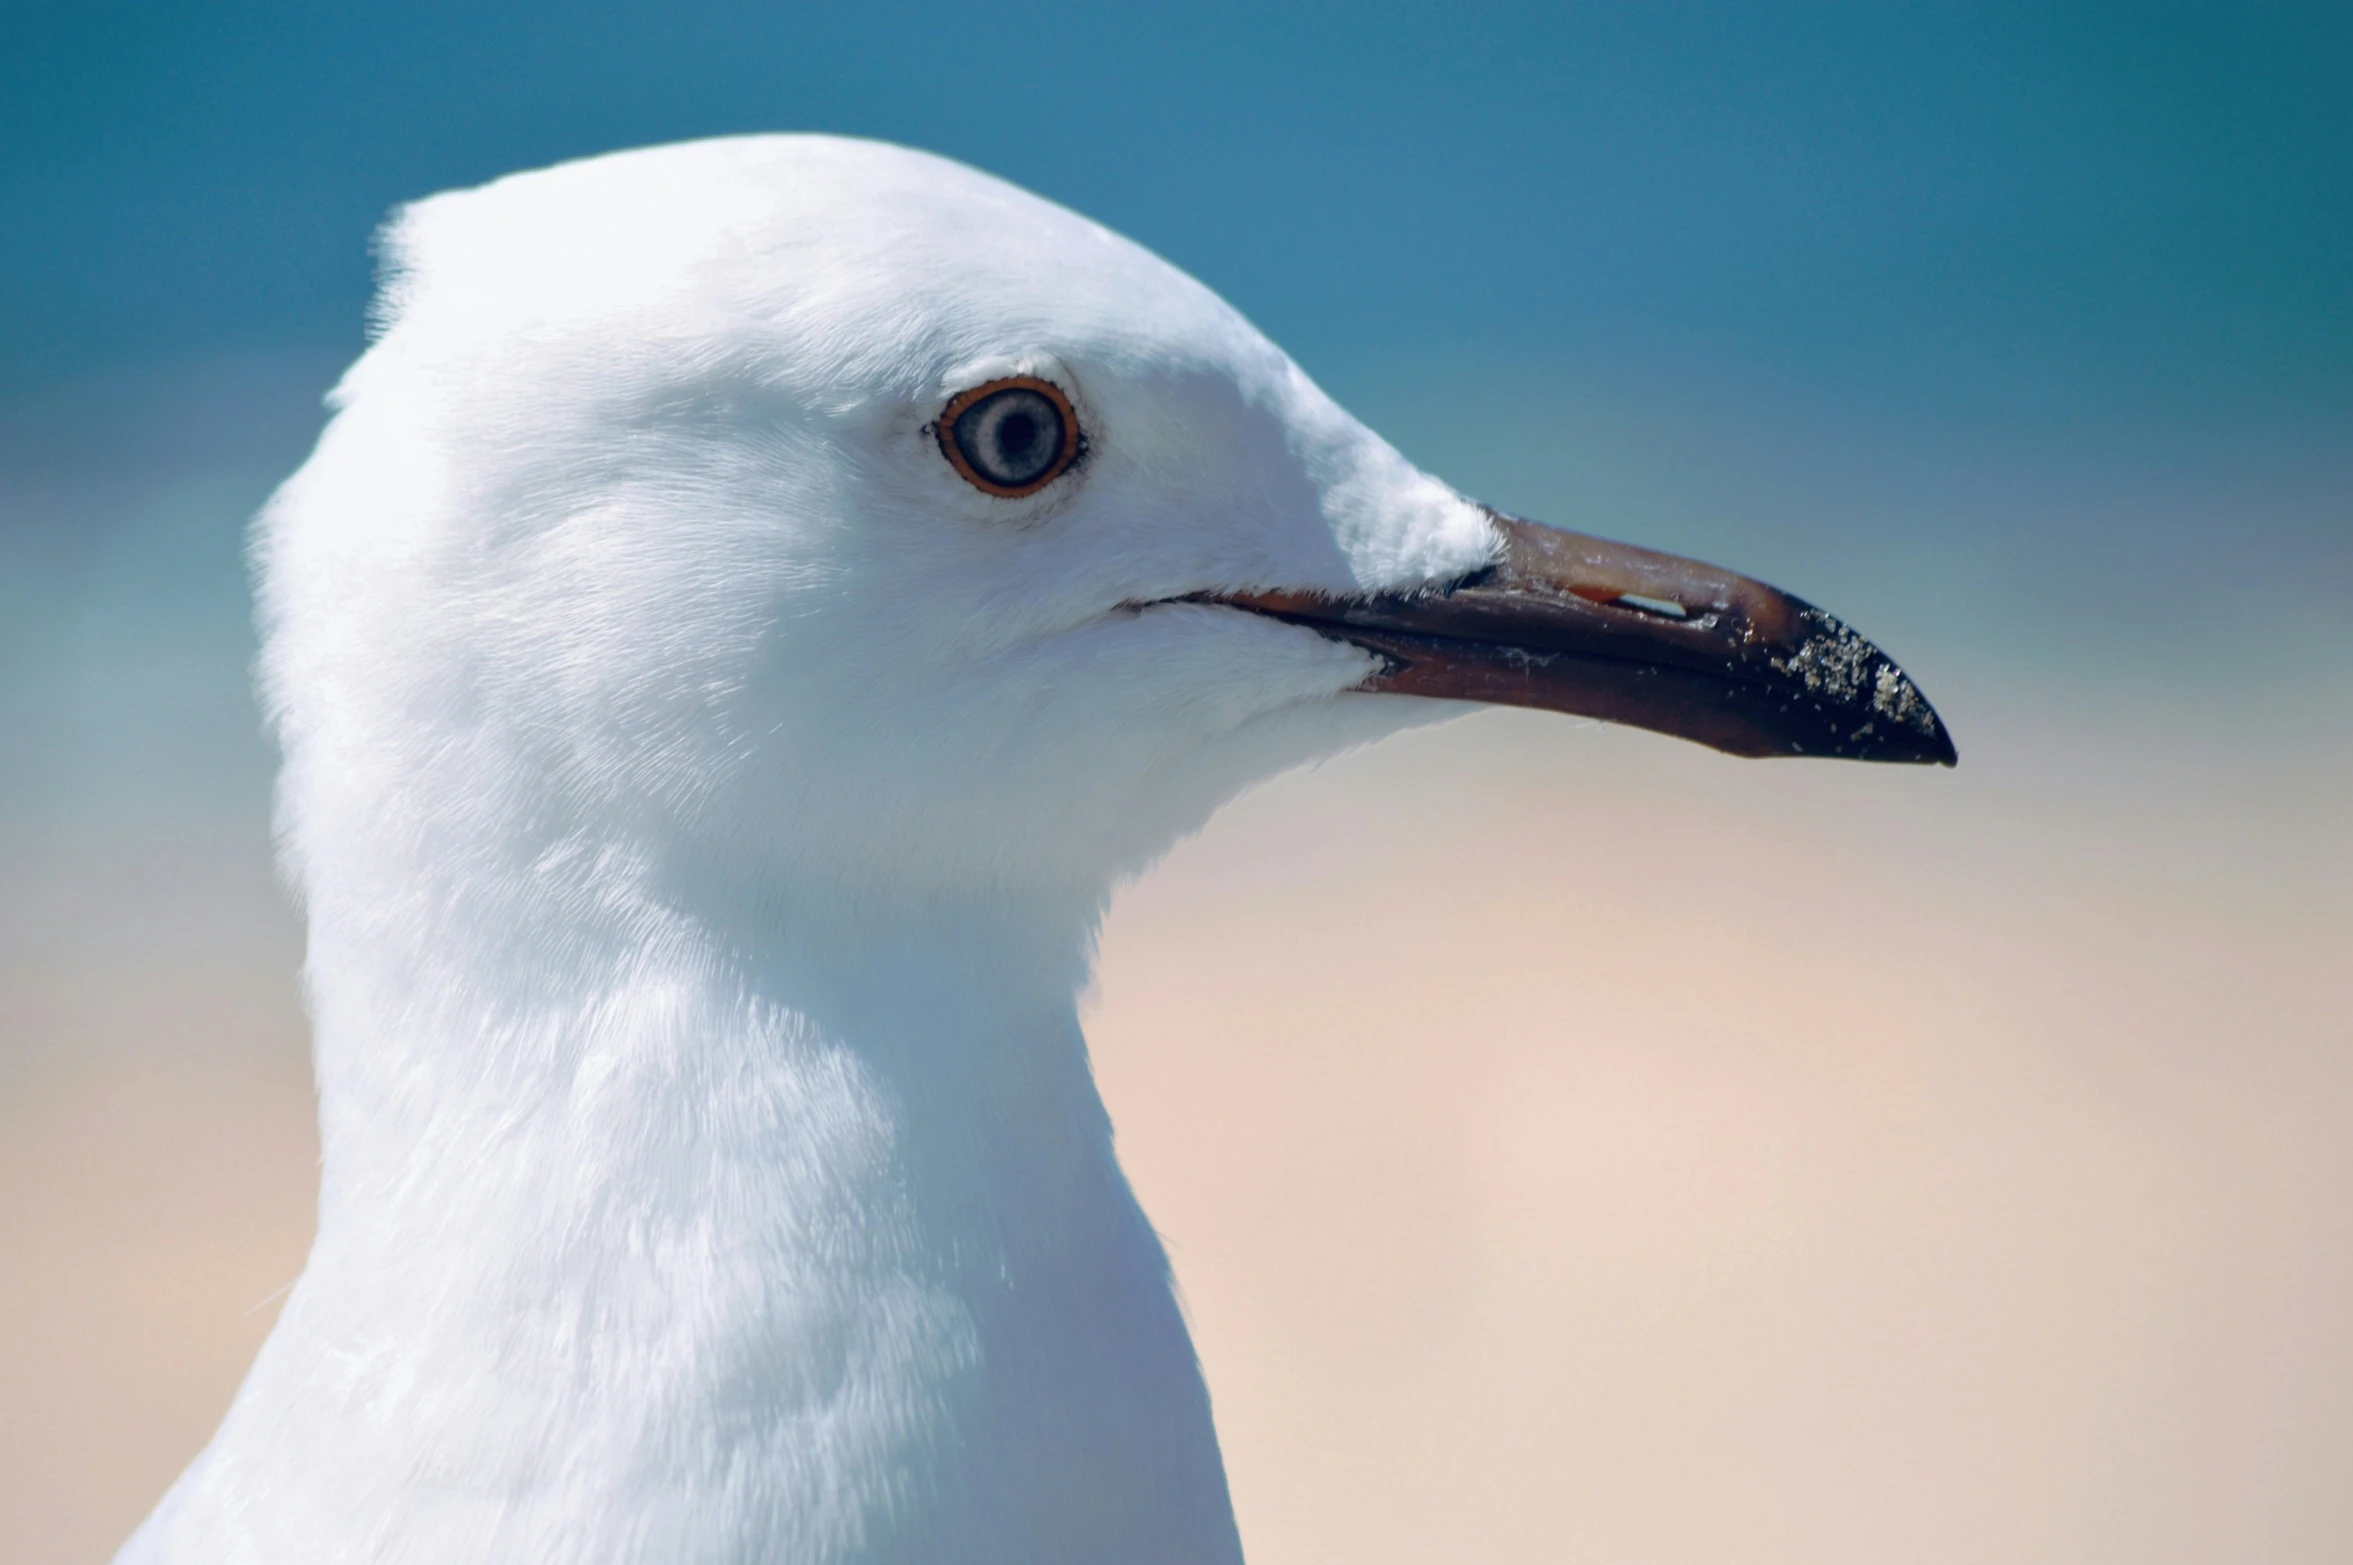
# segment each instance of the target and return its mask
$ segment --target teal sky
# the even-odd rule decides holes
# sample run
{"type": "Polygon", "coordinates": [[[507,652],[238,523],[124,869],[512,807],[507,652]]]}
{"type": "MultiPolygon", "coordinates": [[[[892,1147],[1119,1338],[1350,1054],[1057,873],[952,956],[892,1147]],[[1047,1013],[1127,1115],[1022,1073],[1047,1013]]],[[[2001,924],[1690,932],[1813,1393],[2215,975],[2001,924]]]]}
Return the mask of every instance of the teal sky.
{"type": "Polygon", "coordinates": [[[2353,410],[2353,10],[2333,5],[1763,5],[826,6],[715,4],[98,5],[19,2],[0,64],[0,388],[24,391],[101,366],[207,356],[252,345],[353,348],[367,281],[366,236],[390,205],[439,188],[621,145],[731,131],[798,127],[881,136],[961,156],[1099,217],[1201,274],[1323,373],[1428,354],[1647,366],[1996,429],[2239,431],[2341,423],[2353,410]]]}

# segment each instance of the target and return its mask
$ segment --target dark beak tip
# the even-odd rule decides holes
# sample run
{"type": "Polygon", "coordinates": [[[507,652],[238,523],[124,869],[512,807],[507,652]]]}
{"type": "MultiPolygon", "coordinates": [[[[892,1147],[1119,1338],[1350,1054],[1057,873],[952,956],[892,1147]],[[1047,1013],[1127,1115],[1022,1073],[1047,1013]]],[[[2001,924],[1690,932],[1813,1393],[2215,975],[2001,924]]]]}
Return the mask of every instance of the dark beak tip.
{"type": "Polygon", "coordinates": [[[1957,766],[1957,750],[1940,722],[1928,734],[1909,733],[1853,756],[1854,759],[1900,764],[1951,768],[1957,766]]]}
{"type": "Polygon", "coordinates": [[[1954,767],[1958,762],[1957,748],[1940,716],[1907,680],[1902,680],[1899,699],[1889,700],[1884,689],[1871,701],[1864,721],[1846,744],[1833,747],[1828,753],[1841,758],[1884,763],[1954,767]]]}
{"type": "Polygon", "coordinates": [[[1836,617],[1798,598],[1783,596],[1795,615],[1794,646],[1786,655],[1769,654],[1765,661],[1778,676],[1822,702],[1821,721],[1833,732],[1851,722],[1856,724],[1843,738],[1816,752],[1856,760],[1952,767],[1957,764],[1957,751],[1942,719],[1912,679],[1885,652],[1836,617]]]}
{"type": "Polygon", "coordinates": [[[1913,690],[1908,722],[1875,723],[1874,742],[1855,758],[1908,764],[1955,767],[1959,757],[1950,732],[1934,709],[1913,690]]]}
{"type": "Polygon", "coordinates": [[[1957,748],[1948,730],[1939,718],[1935,722],[1934,747],[1931,753],[1923,757],[1924,762],[1948,768],[1957,767],[1958,759],[1957,748]]]}

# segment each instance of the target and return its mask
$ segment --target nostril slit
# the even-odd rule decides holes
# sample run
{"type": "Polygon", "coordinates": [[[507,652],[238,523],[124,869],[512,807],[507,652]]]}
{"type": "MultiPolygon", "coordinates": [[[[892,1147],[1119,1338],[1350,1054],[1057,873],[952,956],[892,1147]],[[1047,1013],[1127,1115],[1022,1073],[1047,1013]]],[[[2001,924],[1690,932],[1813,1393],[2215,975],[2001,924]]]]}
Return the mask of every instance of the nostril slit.
{"type": "Polygon", "coordinates": [[[1614,600],[1617,604],[1628,606],[1649,613],[1679,620],[1689,618],[1689,612],[1683,605],[1675,601],[1638,594],[1624,593],[1616,596],[1614,600]]]}

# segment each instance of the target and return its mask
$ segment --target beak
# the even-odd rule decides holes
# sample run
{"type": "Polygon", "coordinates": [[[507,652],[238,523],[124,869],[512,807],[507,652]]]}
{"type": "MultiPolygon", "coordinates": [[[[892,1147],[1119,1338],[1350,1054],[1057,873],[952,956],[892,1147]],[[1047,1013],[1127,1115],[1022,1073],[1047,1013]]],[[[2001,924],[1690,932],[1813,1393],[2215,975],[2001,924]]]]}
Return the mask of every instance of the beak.
{"type": "Polygon", "coordinates": [[[1214,601],[1302,625],[1377,654],[1386,665],[1360,689],[1553,710],[1680,736],[1738,756],[1821,756],[1870,761],[1954,765],[1957,753],[1939,717],[1908,676],[1879,649],[1832,616],[1762,583],[1705,564],[1489,512],[1505,546],[1498,563],[1448,586],[1402,595],[1339,599],[1282,591],[1218,596],[1214,601]]]}

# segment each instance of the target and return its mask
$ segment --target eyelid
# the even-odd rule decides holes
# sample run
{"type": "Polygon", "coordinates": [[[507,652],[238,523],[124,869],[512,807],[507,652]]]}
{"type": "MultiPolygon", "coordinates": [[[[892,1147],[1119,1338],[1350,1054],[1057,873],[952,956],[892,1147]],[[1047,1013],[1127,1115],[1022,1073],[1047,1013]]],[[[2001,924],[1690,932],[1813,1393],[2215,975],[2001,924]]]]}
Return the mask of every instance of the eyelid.
{"type": "Polygon", "coordinates": [[[943,455],[964,479],[983,492],[1001,498],[1023,498],[1039,492],[1069,470],[1080,454],[1085,438],[1069,396],[1056,383],[1030,374],[997,378],[959,393],[950,400],[933,429],[943,455]],[[1008,389],[1024,389],[1043,395],[1055,408],[1061,421],[1063,439],[1055,461],[1035,479],[1018,486],[1002,485],[974,469],[954,436],[955,424],[974,407],[991,396],[1008,389]]]}

